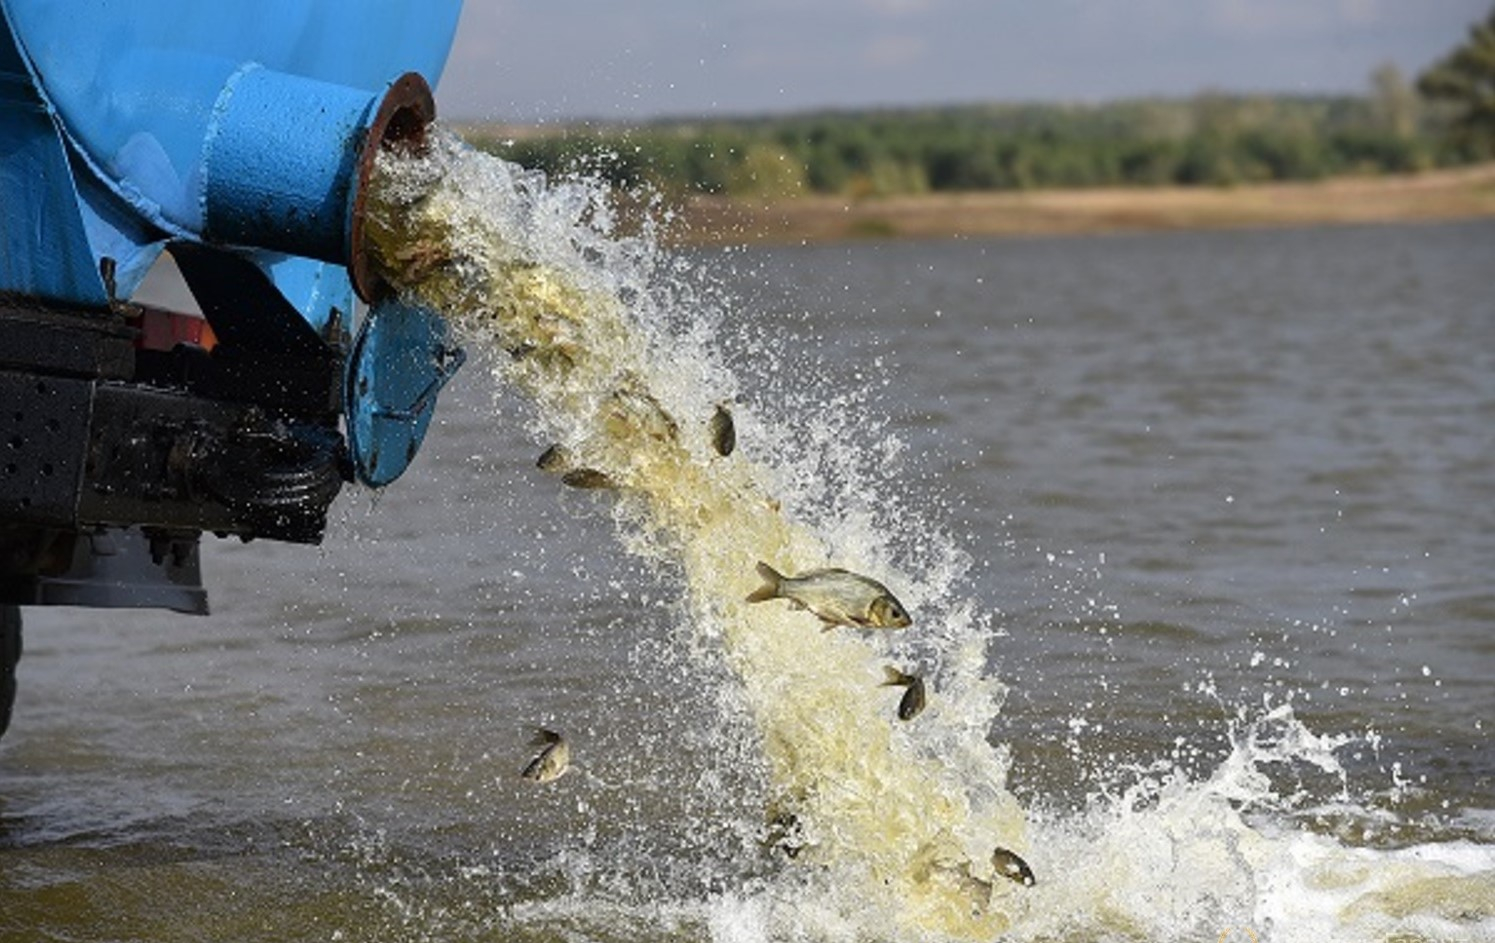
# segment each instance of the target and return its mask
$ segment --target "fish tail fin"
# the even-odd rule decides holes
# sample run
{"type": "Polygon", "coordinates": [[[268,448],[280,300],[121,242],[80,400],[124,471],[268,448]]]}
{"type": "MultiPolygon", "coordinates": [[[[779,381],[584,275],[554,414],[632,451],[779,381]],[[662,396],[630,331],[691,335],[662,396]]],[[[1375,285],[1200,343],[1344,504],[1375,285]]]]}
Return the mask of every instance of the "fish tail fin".
{"type": "Polygon", "coordinates": [[[892,666],[884,666],[885,679],[881,686],[905,685],[909,683],[909,678],[905,673],[892,666]]]}
{"type": "Polygon", "coordinates": [[[756,568],[759,575],[764,581],[764,585],[755,590],[746,598],[747,602],[754,603],[776,598],[780,595],[780,586],[784,576],[764,562],[759,562],[756,568]]]}
{"type": "Polygon", "coordinates": [[[545,728],[537,728],[530,741],[530,746],[540,746],[559,742],[563,738],[557,733],[545,728]]]}

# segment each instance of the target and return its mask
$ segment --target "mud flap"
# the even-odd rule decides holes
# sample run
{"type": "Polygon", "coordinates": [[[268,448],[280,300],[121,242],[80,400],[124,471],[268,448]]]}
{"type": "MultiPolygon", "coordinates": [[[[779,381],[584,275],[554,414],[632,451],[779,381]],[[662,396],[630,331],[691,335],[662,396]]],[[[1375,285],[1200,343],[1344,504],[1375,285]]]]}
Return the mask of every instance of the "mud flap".
{"type": "Polygon", "coordinates": [[[21,616],[19,606],[0,606],[0,737],[4,734],[9,725],[16,691],[15,669],[21,655],[21,616]]]}

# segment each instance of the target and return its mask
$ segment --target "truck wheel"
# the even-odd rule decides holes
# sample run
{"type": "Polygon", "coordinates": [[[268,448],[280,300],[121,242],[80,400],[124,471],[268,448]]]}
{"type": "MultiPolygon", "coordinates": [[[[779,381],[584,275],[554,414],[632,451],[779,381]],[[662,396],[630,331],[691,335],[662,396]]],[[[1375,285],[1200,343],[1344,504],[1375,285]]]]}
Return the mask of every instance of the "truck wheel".
{"type": "Polygon", "coordinates": [[[0,606],[0,735],[4,734],[9,724],[16,690],[15,668],[21,654],[21,618],[19,606],[0,606]]]}

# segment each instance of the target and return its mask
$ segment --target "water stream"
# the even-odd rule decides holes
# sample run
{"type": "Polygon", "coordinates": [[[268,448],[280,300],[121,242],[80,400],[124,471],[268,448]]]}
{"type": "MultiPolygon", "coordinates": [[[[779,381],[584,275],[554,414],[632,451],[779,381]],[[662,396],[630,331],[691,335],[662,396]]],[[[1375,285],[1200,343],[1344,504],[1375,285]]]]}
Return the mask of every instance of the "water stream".
{"type": "MultiPolygon", "coordinates": [[[[1001,624],[967,589],[973,561],[944,525],[908,499],[895,474],[904,442],[873,414],[856,382],[808,405],[753,402],[717,344],[716,324],[730,300],[700,289],[681,259],[660,249],[652,225],[626,233],[599,184],[544,178],[440,136],[424,158],[390,156],[379,168],[370,223],[384,273],[409,299],[441,312],[502,388],[520,390],[532,405],[531,432],[538,449],[553,444],[609,486],[582,497],[613,518],[618,542],[682,593],[671,646],[684,671],[715,687],[707,701],[724,714],[718,763],[758,770],[753,795],[762,817],[737,824],[745,841],[767,846],[770,865],[728,879],[697,912],[713,939],[1312,940],[1495,940],[1495,851],[1487,844],[1453,841],[1394,847],[1355,846],[1293,820],[1306,805],[1354,804],[1340,759],[1356,736],[1316,734],[1298,719],[1290,698],[1224,713],[1230,746],[1225,760],[1201,772],[1185,751],[1115,777],[1117,787],[1080,808],[1023,808],[1008,787],[1010,756],[988,740],[1009,689],[990,667],[1001,624]],[[820,626],[814,616],[778,601],[748,604],[760,560],[790,574],[835,565],[881,580],[898,595],[914,619],[903,631],[820,626]],[[896,718],[897,689],[880,686],[887,664],[919,669],[935,692],[926,712],[906,723],[896,718]],[[1037,882],[1030,888],[993,874],[991,855],[1002,846],[1032,863],[1037,882]],[[724,403],[735,417],[739,447],[728,456],[713,447],[710,419],[724,403]]],[[[875,357],[849,373],[867,383],[893,383],[875,357]]],[[[790,374],[802,365],[791,358],[748,368],[790,374]]]]}

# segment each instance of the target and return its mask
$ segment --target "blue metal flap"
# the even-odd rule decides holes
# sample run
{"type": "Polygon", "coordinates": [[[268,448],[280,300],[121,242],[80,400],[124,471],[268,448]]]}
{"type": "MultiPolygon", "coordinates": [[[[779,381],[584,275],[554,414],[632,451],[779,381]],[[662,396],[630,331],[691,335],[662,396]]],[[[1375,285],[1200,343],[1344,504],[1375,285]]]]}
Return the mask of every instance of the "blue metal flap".
{"type": "Polygon", "coordinates": [[[463,351],[451,343],[447,322],[428,309],[390,299],[374,304],[364,319],[348,363],[345,399],[348,443],[356,475],[365,484],[381,488],[401,475],[417,453],[429,424],[439,391],[466,359],[463,351]]]}

